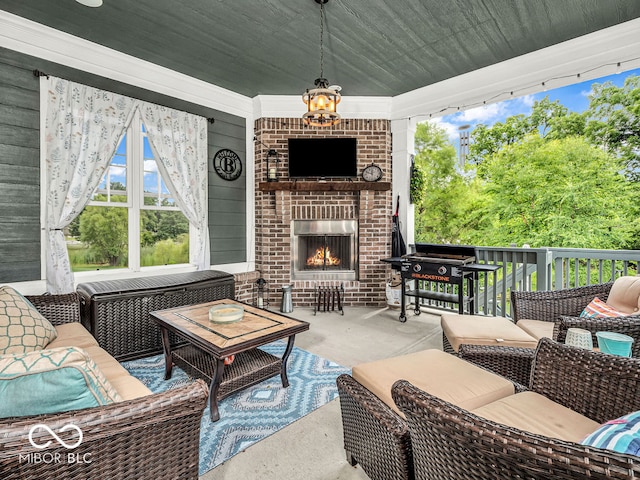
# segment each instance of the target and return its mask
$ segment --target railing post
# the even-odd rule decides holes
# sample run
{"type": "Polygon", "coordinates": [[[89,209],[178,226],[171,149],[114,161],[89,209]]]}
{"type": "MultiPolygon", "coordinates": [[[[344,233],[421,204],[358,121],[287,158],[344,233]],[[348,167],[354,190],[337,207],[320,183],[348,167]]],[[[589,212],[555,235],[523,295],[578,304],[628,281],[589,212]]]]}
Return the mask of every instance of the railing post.
{"type": "Polygon", "coordinates": [[[552,289],[551,280],[551,274],[552,252],[549,248],[537,249],[536,260],[536,268],[537,274],[536,291],[544,291],[552,289]]]}

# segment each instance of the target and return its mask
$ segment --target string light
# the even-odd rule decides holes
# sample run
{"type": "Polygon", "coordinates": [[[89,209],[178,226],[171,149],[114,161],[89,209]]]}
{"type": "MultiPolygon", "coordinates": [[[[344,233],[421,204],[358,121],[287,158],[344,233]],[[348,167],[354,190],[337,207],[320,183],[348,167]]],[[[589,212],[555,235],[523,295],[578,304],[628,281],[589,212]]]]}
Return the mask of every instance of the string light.
{"type": "MultiPolygon", "coordinates": [[[[448,106],[428,114],[414,115],[408,118],[426,117],[428,115],[429,118],[438,117],[445,112],[452,110],[460,111],[491,103],[502,97],[509,96],[513,97],[519,92],[530,92],[537,84],[533,84],[514,90],[501,92],[481,101],[455,106],[448,106]]],[[[558,80],[574,77],[580,79],[584,75],[596,70],[606,67],[616,67],[616,73],[621,73],[623,64],[633,62],[640,59],[640,57],[636,57],[624,61],[611,63],[602,64],[579,73],[559,76],[550,78],[542,82],[543,91],[546,91],[549,83],[558,80]]]]}

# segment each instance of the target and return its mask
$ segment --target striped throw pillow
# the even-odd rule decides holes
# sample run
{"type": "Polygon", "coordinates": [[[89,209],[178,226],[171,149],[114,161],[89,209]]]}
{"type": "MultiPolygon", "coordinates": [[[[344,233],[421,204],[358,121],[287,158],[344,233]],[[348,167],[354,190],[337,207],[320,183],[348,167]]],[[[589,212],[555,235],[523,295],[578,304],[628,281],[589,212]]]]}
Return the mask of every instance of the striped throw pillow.
{"type": "Polygon", "coordinates": [[[580,317],[616,317],[629,315],[625,313],[620,311],[609,305],[597,297],[595,297],[585,308],[580,315],[580,317]]]}
{"type": "Polygon", "coordinates": [[[617,452],[640,456],[640,411],[637,411],[606,423],[589,435],[581,442],[583,445],[612,450],[617,452]]]}

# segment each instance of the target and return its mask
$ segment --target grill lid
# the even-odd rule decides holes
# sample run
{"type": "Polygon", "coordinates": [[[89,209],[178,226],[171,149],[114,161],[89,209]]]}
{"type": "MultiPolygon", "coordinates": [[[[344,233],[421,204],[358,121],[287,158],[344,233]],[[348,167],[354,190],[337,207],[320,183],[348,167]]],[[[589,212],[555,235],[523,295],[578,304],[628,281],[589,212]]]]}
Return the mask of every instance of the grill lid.
{"type": "Polygon", "coordinates": [[[445,263],[460,263],[464,264],[474,262],[476,257],[476,251],[474,246],[462,245],[415,243],[415,253],[408,254],[403,257],[409,260],[418,261],[427,261],[445,263]]]}

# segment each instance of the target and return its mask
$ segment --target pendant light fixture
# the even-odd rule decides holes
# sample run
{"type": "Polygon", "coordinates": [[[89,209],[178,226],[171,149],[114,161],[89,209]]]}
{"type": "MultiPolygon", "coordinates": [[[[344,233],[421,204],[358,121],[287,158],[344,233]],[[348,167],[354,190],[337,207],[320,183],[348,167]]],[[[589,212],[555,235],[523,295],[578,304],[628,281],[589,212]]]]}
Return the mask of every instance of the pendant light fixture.
{"type": "Polygon", "coordinates": [[[324,58],[323,38],[324,34],[324,6],[329,0],[315,0],[316,3],[320,4],[320,77],[315,80],[315,88],[307,89],[302,97],[303,101],[307,106],[307,112],[303,114],[303,120],[306,125],[317,127],[325,127],[335,125],[340,121],[341,116],[337,113],[336,108],[341,99],[340,91],[342,87],[335,85],[329,86],[329,82],[324,76],[323,68],[324,58]]]}

